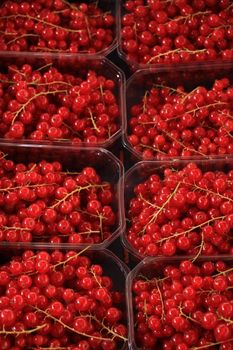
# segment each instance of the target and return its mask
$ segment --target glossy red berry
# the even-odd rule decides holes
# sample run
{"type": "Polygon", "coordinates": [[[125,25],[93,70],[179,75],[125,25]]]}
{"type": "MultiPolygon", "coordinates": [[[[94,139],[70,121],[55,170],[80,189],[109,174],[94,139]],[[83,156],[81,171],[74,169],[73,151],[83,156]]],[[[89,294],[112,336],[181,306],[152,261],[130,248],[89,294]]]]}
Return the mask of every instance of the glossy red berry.
{"type": "Polygon", "coordinates": [[[121,50],[127,61],[135,68],[139,65],[164,64],[173,64],[188,63],[196,61],[210,61],[217,58],[227,59],[231,59],[232,55],[232,48],[230,42],[232,37],[231,24],[231,14],[232,10],[230,2],[226,0],[222,6],[218,6],[218,1],[195,1],[191,2],[180,0],[172,2],[163,2],[155,0],[149,0],[143,1],[134,0],[124,2],[122,11],[123,13],[121,20],[121,50]]]}
{"type": "MultiPolygon", "coordinates": [[[[230,254],[232,250],[231,244],[228,239],[231,233],[232,224],[231,215],[232,187],[231,170],[225,172],[216,170],[203,169],[194,163],[187,163],[181,168],[166,167],[159,176],[153,173],[142,180],[132,189],[134,194],[127,195],[129,200],[126,204],[128,223],[126,234],[126,238],[133,252],[141,258],[145,256],[157,256],[192,255],[197,257],[201,255],[224,254],[230,254]]],[[[197,287],[202,286],[205,282],[198,277],[192,281],[192,288],[185,289],[183,295],[185,299],[195,299],[195,291],[197,287]]],[[[216,291],[223,291],[226,287],[227,282],[225,276],[218,276],[214,282],[213,287],[216,291]]],[[[212,267],[207,264],[203,267],[212,272],[212,267]]],[[[126,181],[128,187],[130,181],[130,176],[126,181]]]]}
{"type": "Polygon", "coordinates": [[[232,301],[232,292],[226,293],[226,289],[231,290],[232,283],[229,279],[232,269],[231,264],[221,260],[210,262],[207,257],[207,262],[184,260],[182,261],[173,260],[171,264],[159,261],[148,261],[142,266],[137,267],[135,271],[135,276],[131,284],[133,316],[132,322],[135,322],[134,333],[134,339],[136,346],[144,349],[153,348],[155,344],[163,349],[174,349],[187,350],[193,347],[207,346],[210,344],[224,349],[225,344],[232,344],[232,328],[231,326],[233,314],[231,305],[232,301]],[[221,278],[224,276],[228,282],[224,290],[216,292],[212,286],[217,278],[221,278]],[[204,281],[208,279],[209,285],[205,285],[204,281]],[[222,265],[222,271],[217,269],[222,265]]]}
{"type": "MultiPolygon", "coordinates": [[[[110,49],[114,40],[115,32],[115,19],[109,8],[103,9],[102,6],[96,6],[91,3],[80,2],[70,7],[70,4],[59,0],[45,4],[45,3],[33,0],[14,4],[13,5],[7,1],[3,2],[0,8],[2,26],[7,30],[1,32],[0,40],[1,50],[38,52],[42,51],[53,52],[65,52],[75,54],[81,52],[87,52],[91,54],[98,52],[105,52],[110,49]],[[14,33],[14,39],[10,36],[14,33]],[[41,10],[42,16],[38,15],[41,10]],[[20,32],[17,31],[20,25],[20,32]],[[11,28],[11,35],[8,34],[11,28]]],[[[25,89],[20,89],[17,98],[20,102],[25,100],[26,94],[25,89]]],[[[25,73],[30,73],[30,69],[26,68],[25,73]]]]}
{"type": "MultiPolygon", "coordinates": [[[[84,256],[82,252],[74,251],[45,251],[39,250],[38,252],[32,251],[17,252],[17,256],[6,256],[0,267],[2,279],[0,291],[0,327],[1,331],[0,346],[2,350],[19,350],[29,348],[44,348],[65,347],[73,350],[80,349],[87,350],[100,345],[104,342],[103,349],[114,349],[124,345],[127,341],[127,329],[125,324],[123,294],[113,287],[113,281],[104,271],[106,266],[99,264],[99,259],[92,255],[84,256]],[[17,281],[11,271],[17,273],[17,281]],[[7,280],[7,272],[9,277],[7,280]]],[[[113,266],[114,262],[112,260],[108,262],[113,266]]]]}

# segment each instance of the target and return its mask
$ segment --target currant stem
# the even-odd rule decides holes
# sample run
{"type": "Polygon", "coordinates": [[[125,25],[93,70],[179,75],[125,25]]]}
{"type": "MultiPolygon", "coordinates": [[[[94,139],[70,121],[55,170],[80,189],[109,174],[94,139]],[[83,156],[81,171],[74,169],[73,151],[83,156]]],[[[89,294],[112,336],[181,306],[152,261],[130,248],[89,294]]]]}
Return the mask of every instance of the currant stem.
{"type": "Polygon", "coordinates": [[[141,198],[143,202],[144,202],[149,205],[149,206],[154,208],[159,209],[160,207],[156,205],[145,199],[141,193],[140,192],[139,198],[141,198]]]}
{"type": "Polygon", "coordinates": [[[192,262],[195,262],[201,254],[203,250],[204,244],[205,242],[203,233],[201,233],[201,242],[199,248],[199,249],[196,255],[192,260],[192,262]]]}
{"type": "Polygon", "coordinates": [[[2,228],[4,231],[9,230],[13,230],[26,231],[30,231],[30,229],[21,227],[11,227],[3,226],[2,228]]]}
{"type": "Polygon", "coordinates": [[[171,93],[175,93],[183,95],[186,93],[184,92],[169,86],[161,84],[153,84],[153,87],[161,89],[167,89],[171,91],[171,93]]]}
{"type": "Polygon", "coordinates": [[[221,216],[213,218],[212,218],[201,224],[196,226],[194,226],[187,230],[182,232],[176,233],[171,237],[166,237],[161,239],[156,243],[161,243],[172,238],[178,237],[182,235],[184,235],[204,226],[207,225],[212,222],[218,220],[222,220],[226,218],[226,216],[221,216]]]}
{"type": "Polygon", "coordinates": [[[147,223],[142,231],[142,233],[144,233],[148,226],[150,224],[156,220],[158,216],[163,210],[165,207],[170,201],[177,191],[180,185],[180,182],[178,182],[175,188],[172,193],[171,193],[167,199],[159,209],[156,213],[152,214],[152,216],[148,223],[147,223]]]}
{"type": "Polygon", "coordinates": [[[113,335],[113,339],[115,338],[119,338],[125,342],[128,340],[126,337],[122,336],[117,333],[116,333],[111,329],[108,327],[102,322],[95,317],[96,316],[90,315],[90,318],[96,322],[101,326],[102,326],[103,331],[104,330],[108,332],[106,333],[113,335]]]}
{"type": "Polygon", "coordinates": [[[189,151],[199,154],[204,157],[206,157],[208,156],[199,151],[198,150],[187,147],[184,143],[178,140],[174,137],[172,136],[168,133],[163,130],[163,132],[166,136],[179,144],[180,146],[189,151]]]}
{"type": "Polygon", "coordinates": [[[194,54],[204,52],[208,51],[206,50],[208,49],[193,50],[185,49],[181,49],[177,48],[179,49],[175,49],[165,52],[161,53],[152,57],[151,58],[147,63],[150,63],[157,58],[159,58],[170,54],[177,53],[183,53],[188,52],[186,53],[194,54]]]}
{"type": "Polygon", "coordinates": [[[143,100],[143,113],[145,113],[147,109],[147,100],[149,93],[149,91],[147,90],[144,95],[143,100]]]}
{"type": "Polygon", "coordinates": [[[221,341],[222,342],[211,343],[201,346],[197,347],[193,347],[189,349],[191,350],[197,350],[206,349],[210,347],[223,344],[228,342],[232,342],[233,340],[233,338],[230,338],[232,339],[221,341]]]}
{"type": "Polygon", "coordinates": [[[162,314],[161,316],[163,321],[165,318],[165,309],[164,305],[163,296],[161,290],[159,286],[158,280],[154,280],[156,281],[156,285],[160,298],[161,304],[162,314]]]}
{"type": "Polygon", "coordinates": [[[207,14],[211,13],[211,11],[200,11],[192,14],[190,14],[186,16],[182,16],[172,19],[172,21],[189,20],[187,19],[193,18],[197,16],[205,16],[207,14]]]}
{"type": "Polygon", "coordinates": [[[62,26],[56,25],[52,23],[46,21],[36,17],[33,17],[29,15],[18,14],[16,15],[12,15],[4,16],[0,17],[0,19],[8,19],[20,17],[21,18],[32,19],[30,20],[36,21],[45,25],[48,26],[58,29],[60,29],[64,30],[68,32],[74,33],[78,33],[83,31],[83,29],[79,30],[75,30],[70,28],[67,28],[62,26]]]}
{"type": "Polygon", "coordinates": [[[232,325],[233,324],[233,320],[232,319],[228,319],[223,317],[220,317],[220,321],[221,320],[227,323],[227,324],[231,324],[232,325]]]}
{"type": "Polygon", "coordinates": [[[18,336],[24,334],[29,334],[34,333],[44,328],[45,326],[46,328],[46,324],[38,326],[36,328],[27,330],[17,331],[7,331],[3,329],[4,330],[0,330],[0,334],[3,335],[7,336],[8,335],[14,335],[18,336]]]}
{"type": "Polygon", "coordinates": [[[50,208],[54,208],[59,205],[65,201],[70,197],[76,193],[78,193],[84,190],[87,190],[91,188],[103,188],[104,186],[105,185],[100,185],[94,184],[96,185],[90,184],[89,185],[82,187],[83,186],[78,186],[76,189],[71,192],[67,193],[65,197],[60,200],[58,200],[55,204],[50,207],[50,208]]]}
{"type": "Polygon", "coordinates": [[[21,39],[25,37],[39,37],[39,35],[35,34],[24,34],[18,37],[16,37],[8,42],[7,41],[7,45],[9,45],[16,41],[21,39]]]}
{"type": "Polygon", "coordinates": [[[147,304],[146,300],[144,300],[143,313],[143,314],[146,319],[147,321],[148,319],[147,308],[147,304]]]}
{"type": "Polygon", "coordinates": [[[75,258],[76,258],[82,254],[90,248],[90,246],[85,247],[83,250],[82,250],[76,254],[61,262],[57,263],[58,264],[53,265],[54,270],[55,269],[60,266],[67,264],[67,263],[75,258]]]}
{"type": "Polygon", "coordinates": [[[93,126],[94,130],[97,130],[95,131],[99,132],[99,130],[94,119],[93,113],[92,112],[90,108],[88,109],[90,116],[93,126]]]}
{"type": "Polygon", "coordinates": [[[157,148],[147,145],[141,144],[138,145],[144,148],[150,149],[157,152],[162,154],[166,154],[166,153],[157,148]]]}
{"type": "MultiPolygon", "coordinates": [[[[56,185],[53,183],[49,184],[34,184],[36,185],[25,184],[25,187],[30,188],[46,187],[47,186],[56,185]]],[[[16,187],[0,188],[0,192],[8,192],[17,190],[22,188],[22,186],[16,186],[16,187]]]]}
{"type": "Polygon", "coordinates": [[[53,91],[41,92],[37,94],[36,94],[30,98],[27,102],[20,107],[19,110],[14,113],[14,117],[11,124],[13,125],[15,121],[18,116],[26,107],[27,106],[35,99],[41,96],[49,95],[53,94],[52,95],[60,93],[67,93],[67,90],[55,90],[57,91],[53,91]]]}
{"type": "Polygon", "coordinates": [[[233,199],[229,197],[223,195],[217,192],[215,192],[211,190],[203,188],[202,188],[199,186],[195,184],[192,184],[193,187],[201,191],[203,191],[210,194],[216,195],[221,198],[231,202],[233,202],[233,199]]]}
{"type": "Polygon", "coordinates": [[[213,276],[214,278],[218,276],[223,275],[225,274],[233,271],[233,268],[230,268],[224,271],[221,271],[214,275],[213,276]]]}
{"type": "MultiPolygon", "coordinates": [[[[65,328],[71,332],[79,335],[84,337],[91,338],[98,340],[104,341],[105,340],[111,340],[108,338],[95,336],[93,335],[80,332],[74,329],[55,317],[51,315],[46,311],[42,310],[37,307],[34,306],[33,308],[38,312],[42,313],[47,317],[60,324],[65,328]]],[[[123,341],[127,341],[127,338],[124,337],[114,332],[106,326],[96,318],[93,316],[89,315],[87,316],[81,316],[83,317],[87,317],[92,319],[98,323],[102,326],[104,330],[108,331],[108,333],[114,335],[114,338],[117,338],[115,337],[122,339],[123,341]]]]}
{"type": "Polygon", "coordinates": [[[181,305],[179,305],[180,315],[190,320],[191,321],[200,325],[201,323],[197,321],[190,316],[184,313],[182,309],[181,305]]]}

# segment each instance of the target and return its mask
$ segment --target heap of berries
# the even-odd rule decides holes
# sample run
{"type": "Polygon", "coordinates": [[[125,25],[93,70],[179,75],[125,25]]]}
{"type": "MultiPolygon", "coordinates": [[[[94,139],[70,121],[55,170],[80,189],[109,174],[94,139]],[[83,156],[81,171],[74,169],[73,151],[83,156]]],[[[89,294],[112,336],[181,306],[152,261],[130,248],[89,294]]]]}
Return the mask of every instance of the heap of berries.
{"type": "MultiPolygon", "coordinates": [[[[145,350],[152,350],[156,349],[167,350],[198,350],[207,349],[232,350],[233,340],[233,269],[231,265],[221,260],[214,262],[207,261],[199,264],[184,260],[178,264],[168,265],[164,267],[162,273],[153,278],[143,277],[137,277],[132,284],[135,330],[135,340],[140,349],[145,350]]],[[[155,275],[159,269],[153,270],[153,266],[149,270],[155,275]]]]}
{"type": "Polygon", "coordinates": [[[83,350],[119,350],[127,340],[127,331],[124,321],[124,295],[113,287],[113,280],[104,273],[103,268],[99,263],[95,263],[95,259],[73,251],[64,252],[54,251],[50,253],[44,251],[34,252],[29,250],[1,265],[0,270],[0,346],[1,350],[23,350],[27,349],[44,350],[48,349],[83,350]]]}
{"type": "Polygon", "coordinates": [[[141,101],[131,107],[127,138],[129,143],[140,156],[144,159],[165,159],[169,157],[173,158],[177,156],[187,157],[192,156],[201,156],[233,154],[233,121],[232,117],[233,107],[233,87],[228,78],[224,78],[215,81],[210,89],[203,86],[197,86],[192,91],[188,91],[183,85],[167,86],[164,82],[153,84],[150,90],[146,91],[141,101]]]}
{"type": "Polygon", "coordinates": [[[93,244],[97,244],[102,242],[109,238],[116,228],[117,220],[113,207],[115,195],[113,187],[110,183],[102,181],[100,177],[92,167],[86,167],[79,173],[66,171],[62,166],[60,162],[55,162],[41,161],[37,163],[30,163],[27,165],[21,163],[15,164],[12,160],[0,159],[0,241],[15,242],[22,242],[41,241],[54,243],[93,244]]]}
{"type": "Polygon", "coordinates": [[[7,73],[0,73],[0,137],[11,139],[28,139],[37,141],[46,140],[50,140],[71,141],[76,144],[84,142],[90,144],[102,143],[107,140],[119,130],[119,109],[115,90],[116,86],[114,81],[96,73],[92,70],[87,71],[84,77],[78,74],[64,73],[51,64],[34,70],[30,64],[25,64],[19,67],[15,65],[9,65],[7,73]]]}
{"type": "Polygon", "coordinates": [[[197,257],[201,255],[229,254],[233,254],[232,240],[233,218],[233,170],[225,171],[216,170],[202,171],[195,163],[190,163],[180,170],[169,168],[165,169],[163,178],[156,174],[152,174],[147,180],[137,185],[134,189],[135,196],[130,201],[128,208],[128,222],[127,239],[132,248],[142,256],[153,256],[162,255],[166,256],[181,255],[193,255],[197,257]]]}
{"type": "Polygon", "coordinates": [[[214,60],[218,58],[226,60],[233,58],[233,51],[232,47],[233,41],[233,3],[229,0],[126,0],[123,5],[126,12],[122,18],[121,41],[122,50],[125,54],[128,61],[143,64],[166,64],[189,63],[192,61],[199,61],[214,60]]]}
{"type": "Polygon", "coordinates": [[[0,11],[0,51],[27,51],[36,52],[40,51],[77,53],[82,52],[92,54],[107,50],[114,41],[115,31],[115,20],[113,16],[110,12],[104,12],[98,5],[98,1],[84,2],[79,1],[73,2],[62,0],[36,0],[24,1],[26,0],[12,1],[5,0],[1,2],[0,11]]]}

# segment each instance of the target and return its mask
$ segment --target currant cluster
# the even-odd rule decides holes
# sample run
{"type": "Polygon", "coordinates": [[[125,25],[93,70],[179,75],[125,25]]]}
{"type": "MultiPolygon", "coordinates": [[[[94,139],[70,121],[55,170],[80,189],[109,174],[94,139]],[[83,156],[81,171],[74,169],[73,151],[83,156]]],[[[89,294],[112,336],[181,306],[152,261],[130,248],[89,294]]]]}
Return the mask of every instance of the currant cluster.
{"type": "Polygon", "coordinates": [[[233,5],[230,0],[209,0],[205,1],[201,0],[126,0],[124,3],[124,9],[127,13],[122,16],[121,43],[122,49],[126,56],[128,61],[143,64],[189,63],[191,61],[198,61],[213,60],[220,58],[225,60],[232,59],[233,55],[232,45],[233,41],[233,29],[232,25],[233,9],[233,5]]]}
{"type": "Polygon", "coordinates": [[[83,142],[90,144],[100,143],[109,139],[119,128],[119,109],[115,92],[115,82],[90,70],[83,77],[76,74],[64,73],[52,65],[48,65],[34,70],[30,64],[25,64],[19,67],[15,65],[10,65],[7,72],[0,74],[0,137],[11,139],[20,139],[25,138],[38,141],[47,139],[52,140],[71,141],[76,144],[83,142]]]}
{"type": "MultiPolygon", "coordinates": [[[[132,285],[136,342],[142,350],[151,350],[156,348],[166,350],[197,350],[205,349],[232,350],[233,342],[233,306],[232,302],[233,296],[232,292],[233,284],[233,268],[225,262],[220,260],[216,262],[207,261],[199,264],[195,264],[190,261],[184,260],[178,264],[168,265],[165,266],[159,277],[149,278],[142,276],[138,277],[134,280],[132,285]]],[[[157,272],[151,266],[152,274],[157,272]]]]}
{"type": "Polygon", "coordinates": [[[77,53],[82,52],[93,54],[108,49],[114,40],[115,30],[115,20],[111,12],[104,12],[98,5],[98,1],[94,2],[85,2],[80,1],[72,2],[64,0],[34,0],[26,1],[22,0],[16,1],[3,0],[0,9],[0,51],[27,51],[36,52],[40,51],[77,53]]]}
{"type": "Polygon", "coordinates": [[[114,191],[110,183],[102,181],[100,177],[92,167],[86,167],[79,173],[64,171],[60,162],[55,162],[41,161],[37,163],[31,163],[27,165],[20,163],[16,164],[12,161],[1,158],[0,164],[0,241],[17,242],[22,242],[41,241],[55,243],[66,243],[80,244],[84,243],[91,244],[98,244],[109,238],[115,229],[116,217],[113,207],[114,195],[114,191]]]}
{"type": "Polygon", "coordinates": [[[50,253],[43,251],[36,253],[27,249],[22,255],[11,258],[11,260],[0,267],[0,349],[5,350],[36,349],[45,350],[49,349],[70,350],[118,350],[127,339],[127,329],[124,323],[124,315],[123,310],[124,298],[122,293],[114,290],[112,279],[103,273],[103,267],[89,257],[73,251],[64,252],[54,251],[50,253]]]}
{"type": "Polygon", "coordinates": [[[146,91],[140,103],[136,104],[131,107],[129,124],[129,131],[128,140],[132,147],[141,155],[143,159],[164,159],[168,157],[185,156],[183,157],[233,154],[233,121],[232,117],[233,99],[233,87],[228,78],[216,79],[213,84],[209,89],[204,86],[198,86],[191,91],[181,85],[173,87],[165,84],[153,84],[150,90],[146,91]]]}
{"type": "Polygon", "coordinates": [[[194,255],[197,259],[198,255],[233,254],[232,240],[233,218],[233,170],[226,172],[220,171],[202,171],[195,163],[190,163],[180,170],[169,168],[165,169],[163,178],[156,174],[152,174],[147,180],[135,186],[134,190],[135,196],[130,200],[128,211],[128,222],[127,239],[130,245],[142,256],[153,256],[162,255],[166,256],[181,255],[194,255]]]}

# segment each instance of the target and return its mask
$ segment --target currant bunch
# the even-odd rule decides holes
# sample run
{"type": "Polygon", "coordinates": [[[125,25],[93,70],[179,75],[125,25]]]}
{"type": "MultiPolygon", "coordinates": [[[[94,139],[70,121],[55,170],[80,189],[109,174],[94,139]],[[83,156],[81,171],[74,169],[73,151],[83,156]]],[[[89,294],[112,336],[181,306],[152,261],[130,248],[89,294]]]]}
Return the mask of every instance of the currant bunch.
{"type": "Polygon", "coordinates": [[[12,257],[7,263],[1,264],[0,271],[0,346],[1,350],[52,349],[81,350],[118,350],[127,340],[127,329],[124,322],[124,295],[113,287],[113,280],[104,273],[103,266],[90,257],[74,251],[63,252],[59,251],[48,252],[44,251],[34,252],[27,249],[20,256],[12,257]]]}
{"type": "Polygon", "coordinates": [[[123,5],[125,13],[122,18],[121,41],[122,49],[126,57],[129,62],[136,62],[140,64],[149,64],[188,63],[192,61],[200,61],[213,60],[220,58],[225,60],[232,59],[233,55],[232,45],[233,37],[232,17],[233,15],[233,6],[230,0],[191,0],[126,0],[123,5]]]}
{"type": "Polygon", "coordinates": [[[78,173],[65,171],[62,167],[61,163],[55,162],[41,161],[37,163],[30,163],[26,165],[22,163],[15,164],[13,161],[2,158],[0,161],[0,241],[17,242],[22,242],[41,241],[55,243],[64,243],[64,242],[76,244],[83,243],[94,244],[100,243],[109,238],[114,231],[116,226],[116,215],[113,208],[114,196],[115,198],[114,190],[111,184],[102,180],[93,167],[87,167],[78,173]]]}
{"type": "Polygon", "coordinates": [[[106,51],[113,42],[115,34],[115,19],[111,12],[104,12],[98,5],[98,1],[85,2],[81,1],[72,2],[64,0],[34,0],[26,1],[22,0],[16,1],[3,0],[0,9],[0,50],[5,51],[27,51],[36,52],[40,51],[77,53],[82,52],[92,54],[99,52],[106,51]]]}
{"type": "Polygon", "coordinates": [[[143,159],[151,159],[155,158],[160,160],[170,157],[182,156],[186,157],[193,156],[200,156],[233,154],[233,121],[232,117],[233,95],[233,88],[228,78],[216,79],[209,89],[204,86],[197,86],[189,92],[183,85],[173,86],[168,86],[164,83],[154,84],[150,89],[146,91],[141,101],[131,107],[128,129],[128,141],[135,150],[141,155],[143,159]]]}
{"type": "Polygon", "coordinates": [[[15,65],[9,65],[7,73],[0,73],[0,137],[11,139],[28,139],[37,141],[46,140],[50,140],[71,141],[76,144],[83,142],[90,144],[103,143],[118,131],[120,126],[119,117],[119,109],[115,90],[116,86],[114,81],[96,73],[92,70],[88,70],[84,75],[74,74],[64,72],[52,65],[48,65],[34,70],[30,64],[25,64],[19,67],[15,65]]]}
{"type": "Polygon", "coordinates": [[[142,256],[153,256],[162,255],[166,256],[181,255],[194,255],[197,259],[198,255],[233,254],[232,240],[233,218],[233,171],[224,172],[219,170],[209,171],[202,171],[195,163],[190,163],[180,170],[165,168],[163,177],[153,173],[146,181],[139,183],[134,189],[134,196],[130,201],[128,208],[128,222],[127,239],[131,247],[142,256]]]}
{"type": "Polygon", "coordinates": [[[233,297],[232,291],[233,285],[233,269],[230,264],[221,260],[214,262],[207,261],[198,264],[185,260],[177,264],[170,264],[163,267],[160,276],[156,275],[158,270],[155,266],[150,266],[150,271],[155,277],[154,278],[141,276],[136,277],[132,285],[135,331],[135,339],[138,346],[144,350],[151,350],[157,348],[165,350],[196,350],[207,349],[232,350],[233,340],[233,305],[232,301],[233,297]]]}

